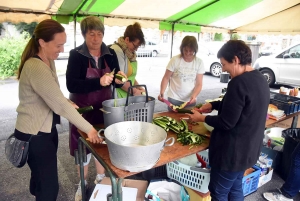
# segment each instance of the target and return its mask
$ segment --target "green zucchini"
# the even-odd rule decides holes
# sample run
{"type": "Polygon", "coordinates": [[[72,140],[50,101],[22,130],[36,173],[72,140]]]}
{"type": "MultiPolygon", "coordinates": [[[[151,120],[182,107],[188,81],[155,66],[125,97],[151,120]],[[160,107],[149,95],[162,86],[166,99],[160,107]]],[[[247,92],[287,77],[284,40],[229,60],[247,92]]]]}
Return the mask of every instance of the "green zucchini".
{"type": "Polygon", "coordinates": [[[128,81],[127,80],[125,76],[124,78],[124,76],[119,74],[115,74],[115,78],[116,78],[121,81],[124,82],[128,81]]]}
{"type": "Polygon", "coordinates": [[[86,106],[88,107],[77,108],[77,110],[80,114],[88,112],[93,110],[93,106],[86,106]]]}
{"type": "Polygon", "coordinates": [[[177,109],[175,110],[179,113],[185,113],[192,114],[194,113],[190,110],[186,109],[177,109]]]}

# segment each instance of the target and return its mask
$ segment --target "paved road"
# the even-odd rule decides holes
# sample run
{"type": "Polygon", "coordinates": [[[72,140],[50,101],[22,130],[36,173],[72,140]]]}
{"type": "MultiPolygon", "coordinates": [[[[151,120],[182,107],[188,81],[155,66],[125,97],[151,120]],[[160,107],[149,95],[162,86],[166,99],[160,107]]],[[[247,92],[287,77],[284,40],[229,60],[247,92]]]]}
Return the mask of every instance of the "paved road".
{"type": "MultiPolygon", "coordinates": [[[[8,135],[13,132],[15,124],[16,116],[17,116],[16,109],[18,105],[18,82],[14,79],[9,79],[4,81],[0,81],[0,141],[7,138],[8,135]]],[[[155,58],[138,58],[139,64],[139,69],[137,75],[137,79],[140,84],[145,84],[147,87],[150,96],[157,98],[159,91],[160,83],[165,71],[165,68],[169,60],[169,57],[157,57],[155,58]]],[[[221,93],[221,89],[228,85],[224,83],[220,83],[219,78],[216,78],[210,75],[204,75],[203,89],[201,93],[198,98],[198,102],[204,102],[204,100],[218,97],[221,93]]],[[[66,82],[64,73],[67,65],[67,60],[57,60],[56,64],[59,76],[59,82],[64,95],[68,98],[68,91],[66,87],[66,82]]],[[[62,125],[58,127],[59,134],[63,132],[68,131],[68,125],[66,119],[62,118],[62,125]]],[[[162,111],[166,111],[167,109],[166,105],[158,101],[157,100],[155,107],[155,112],[162,111]]]]}

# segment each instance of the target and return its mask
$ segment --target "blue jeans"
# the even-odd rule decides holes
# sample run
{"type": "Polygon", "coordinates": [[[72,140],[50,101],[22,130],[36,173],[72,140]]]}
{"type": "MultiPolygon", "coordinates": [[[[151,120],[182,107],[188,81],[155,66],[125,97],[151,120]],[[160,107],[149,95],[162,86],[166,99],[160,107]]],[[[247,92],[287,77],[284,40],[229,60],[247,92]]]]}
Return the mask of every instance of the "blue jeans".
{"type": "Polygon", "coordinates": [[[220,170],[213,168],[211,170],[209,188],[210,193],[212,200],[213,201],[243,201],[244,199],[242,184],[242,182],[244,171],[235,172],[231,172],[220,170]]]}
{"type": "MultiPolygon", "coordinates": [[[[172,98],[168,97],[168,101],[174,105],[179,106],[184,103],[184,102],[177,100],[176,100],[172,98]]],[[[196,105],[196,103],[192,103],[194,104],[189,104],[188,107],[192,107],[196,105]]],[[[169,108],[168,106],[168,111],[173,111],[169,108]]]]}
{"type": "Polygon", "coordinates": [[[300,189],[300,144],[299,142],[292,154],[292,159],[291,163],[292,163],[290,171],[288,176],[285,182],[281,188],[282,189],[280,189],[284,196],[291,198],[295,197],[298,193],[300,189]]]}

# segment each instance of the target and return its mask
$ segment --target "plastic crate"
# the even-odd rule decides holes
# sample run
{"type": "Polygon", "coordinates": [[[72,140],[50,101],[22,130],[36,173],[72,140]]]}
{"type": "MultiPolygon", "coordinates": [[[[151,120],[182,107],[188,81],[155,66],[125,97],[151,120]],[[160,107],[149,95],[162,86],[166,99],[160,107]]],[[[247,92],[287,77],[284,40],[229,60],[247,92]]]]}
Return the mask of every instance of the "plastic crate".
{"type": "Polygon", "coordinates": [[[260,173],[261,173],[261,169],[259,167],[255,166],[251,167],[256,170],[252,173],[246,176],[244,176],[242,181],[243,191],[244,196],[245,196],[257,190],[259,181],[260,173]]]}
{"type": "MultiPolygon", "coordinates": [[[[206,193],[210,190],[208,190],[208,186],[210,179],[210,170],[208,169],[204,169],[195,167],[197,163],[197,158],[195,154],[191,155],[177,161],[174,161],[166,165],[167,169],[167,175],[168,177],[177,181],[183,185],[188,187],[194,190],[198,191],[202,193],[206,193]],[[182,162],[186,161],[186,163],[182,162]]],[[[199,152],[199,154],[203,159],[205,161],[208,163],[208,150],[204,150],[204,151],[199,152]]]]}
{"type": "Polygon", "coordinates": [[[270,103],[276,105],[279,109],[284,110],[285,114],[289,115],[290,114],[300,111],[300,98],[295,97],[282,94],[281,94],[274,92],[270,91],[270,103]]]}

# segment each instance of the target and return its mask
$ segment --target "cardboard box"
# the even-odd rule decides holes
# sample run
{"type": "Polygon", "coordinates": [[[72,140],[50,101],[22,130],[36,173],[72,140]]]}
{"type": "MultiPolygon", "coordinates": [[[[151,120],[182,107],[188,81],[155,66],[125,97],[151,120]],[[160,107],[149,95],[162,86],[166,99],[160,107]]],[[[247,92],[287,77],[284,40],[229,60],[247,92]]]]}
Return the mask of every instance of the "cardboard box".
{"type": "MultiPolygon", "coordinates": [[[[140,180],[136,180],[124,179],[122,183],[122,186],[125,187],[136,188],[137,190],[137,192],[136,201],[144,201],[146,191],[148,186],[148,182],[146,181],[140,180]]],[[[105,177],[101,182],[100,184],[109,185],[109,186],[111,190],[111,182],[110,178],[105,177]]],[[[124,193],[123,196],[123,200],[126,200],[124,196],[124,193]]],[[[92,198],[93,198],[94,192],[93,193],[91,197],[92,198]]],[[[129,191],[132,192],[134,191],[129,191]]],[[[106,198],[105,199],[106,201],[106,198]]]]}
{"type": "Polygon", "coordinates": [[[210,192],[204,193],[206,194],[202,193],[201,193],[192,189],[188,187],[184,186],[184,187],[187,191],[190,197],[190,201],[211,201],[211,199],[210,192]]]}
{"type": "Polygon", "coordinates": [[[260,187],[271,180],[272,178],[273,173],[273,169],[271,168],[268,173],[269,174],[266,174],[264,175],[259,178],[258,189],[260,187]]]}

